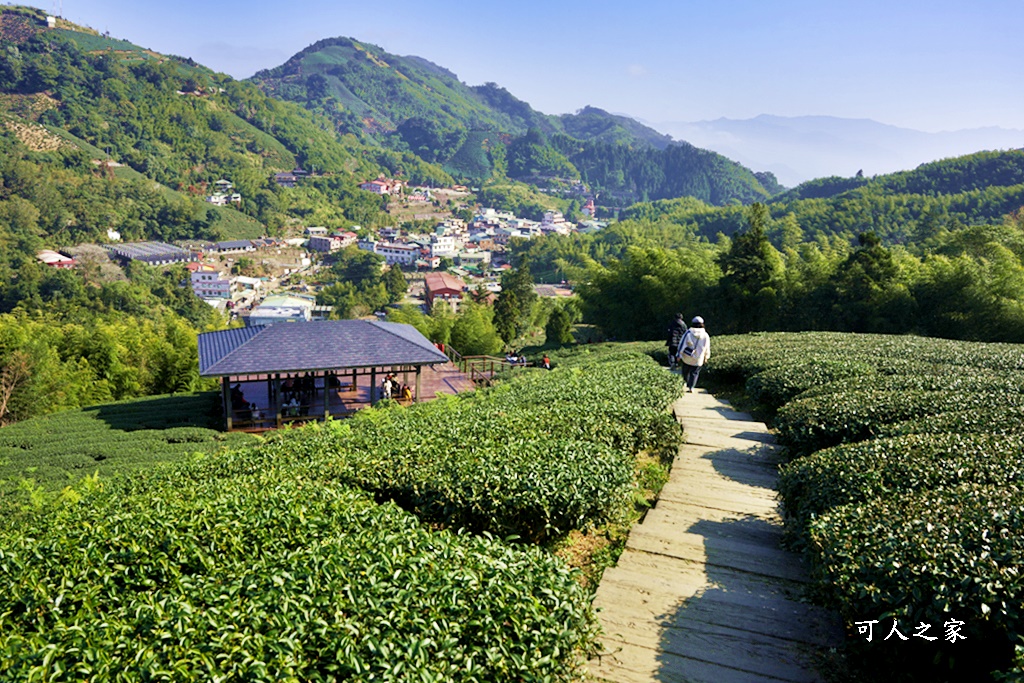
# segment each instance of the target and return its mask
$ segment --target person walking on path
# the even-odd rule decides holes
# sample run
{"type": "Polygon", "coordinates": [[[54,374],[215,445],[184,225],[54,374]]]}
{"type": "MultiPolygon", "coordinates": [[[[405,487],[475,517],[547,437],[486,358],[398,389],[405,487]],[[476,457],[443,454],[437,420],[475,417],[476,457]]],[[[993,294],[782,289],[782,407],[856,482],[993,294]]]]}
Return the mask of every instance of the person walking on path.
{"type": "Polygon", "coordinates": [[[704,321],[702,317],[696,316],[680,342],[678,356],[683,365],[684,377],[688,392],[692,393],[694,391],[701,368],[710,357],[710,338],[704,327],[704,321]]]}
{"type": "Polygon", "coordinates": [[[679,346],[687,330],[682,313],[678,313],[674,321],[668,330],[668,337],[667,341],[669,364],[670,369],[674,369],[676,362],[676,358],[679,346]]]}

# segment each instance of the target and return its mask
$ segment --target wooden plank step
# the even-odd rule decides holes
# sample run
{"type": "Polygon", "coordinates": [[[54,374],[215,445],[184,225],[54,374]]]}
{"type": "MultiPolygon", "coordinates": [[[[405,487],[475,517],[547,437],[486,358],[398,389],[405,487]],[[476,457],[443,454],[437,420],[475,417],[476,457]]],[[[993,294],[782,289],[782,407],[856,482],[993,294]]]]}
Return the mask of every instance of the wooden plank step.
{"type": "Polygon", "coordinates": [[[763,516],[778,512],[778,502],[773,491],[770,495],[744,495],[741,491],[729,489],[725,487],[701,487],[691,484],[668,482],[659,495],[659,501],[669,501],[731,511],[740,514],[750,513],[763,516]]]}
{"type": "Polygon", "coordinates": [[[716,475],[710,476],[697,474],[688,476],[684,470],[680,470],[675,476],[671,474],[663,489],[667,488],[671,491],[686,492],[696,492],[705,491],[713,495],[735,495],[752,499],[772,501],[776,500],[777,492],[774,488],[754,486],[716,475]]]}
{"type": "Polygon", "coordinates": [[[662,654],[656,680],[679,680],[665,677],[664,664],[671,660],[663,655],[670,654],[689,661],[687,680],[702,681],[714,681],[707,675],[725,669],[733,669],[747,674],[747,680],[778,680],[796,683],[815,683],[820,680],[802,645],[752,633],[697,622],[680,620],[677,624],[662,629],[653,647],[644,636],[628,630],[628,625],[611,621],[605,625],[606,635],[602,640],[604,647],[610,650],[614,644],[629,644],[658,650],[662,654]],[[704,669],[700,664],[712,665],[704,669]]]}
{"type": "Polygon", "coordinates": [[[602,579],[600,602],[595,599],[595,606],[602,609],[602,622],[631,623],[633,633],[646,633],[654,640],[664,628],[672,626],[669,616],[676,621],[695,621],[740,631],[746,631],[783,640],[825,647],[833,647],[841,644],[843,636],[841,625],[827,611],[769,591],[762,593],[708,585],[694,590],[682,601],[677,599],[679,583],[649,583],[649,577],[639,574],[621,574],[617,573],[602,579]]]}
{"type": "Polygon", "coordinates": [[[779,464],[785,462],[781,447],[768,444],[760,444],[748,445],[743,448],[717,448],[709,446],[696,444],[684,444],[674,459],[675,462],[713,463],[732,463],[770,470],[777,472],[779,464]]]}
{"type": "Polygon", "coordinates": [[[697,500],[685,494],[679,494],[671,491],[661,497],[655,507],[673,503],[680,506],[688,506],[698,509],[708,509],[710,519],[716,519],[722,516],[728,517],[747,516],[770,520],[780,519],[779,506],[768,501],[764,501],[755,509],[751,501],[743,501],[722,496],[714,497],[706,495],[697,500]]]}
{"type": "Polygon", "coordinates": [[[656,507],[648,512],[643,524],[644,528],[652,533],[660,533],[673,536],[682,533],[690,533],[721,538],[740,540],[751,543],[762,544],[771,548],[779,548],[783,535],[783,528],[781,524],[762,519],[724,515],[719,519],[709,520],[702,509],[687,509],[677,506],[667,505],[656,507]]]}
{"type": "Polygon", "coordinates": [[[767,548],[737,540],[709,537],[691,533],[678,534],[673,537],[666,537],[658,532],[651,533],[642,525],[634,528],[627,541],[628,548],[704,563],[710,567],[722,567],[794,581],[806,581],[806,572],[794,555],[776,548],[767,548]]]}
{"type": "Polygon", "coordinates": [[[742,463],[718,461],[713,464],[708,461],[699,462],[687,461],[675,461],[672,466],[670,473],[670,479],[677,476],[690,479],[705,478],[713,480],[720,480],[735,484],[741,484],[774,491],[776,487],[778,475],[766,467],[750,466],[742,463]]]}
{"type": "Polygon", "coordinates": [[[588,664],[590,673],[598,679],[615,683],[650,683],[654,681],[677,683],[772,683],[783,680],[768,676],[753,676],[748,672],[688,659],[669,653],[664,653],[619,641],[608,641],[609,652],[591,660],[588,664]]]}
{"type": "Polygon", "coordinates": [[[758,432],[740,429],[717,429],[689,423],[683,423],[684,441],[688,443],[727,448],[739,448],[750,447],[756,443],[767,444],[775,444],[775,438],[773,434],[765,432],[758,432]]]}
{"type": "Polygon", "coordinates": [[[744,591],[752,593],[777,595],[781,598],[798,600],[803,594],[806,585],[802,582],[779,579],[723,567],[707,567],[702,564],[682,559],[627,548],[620,557],[619,564],[605,572],[643,574],[647,574],[661,581],[679,581],[681,591],[690,590],[691,584],[701,581],[708,586],[722,585],[732,587],[738,591],[744,591]]]}

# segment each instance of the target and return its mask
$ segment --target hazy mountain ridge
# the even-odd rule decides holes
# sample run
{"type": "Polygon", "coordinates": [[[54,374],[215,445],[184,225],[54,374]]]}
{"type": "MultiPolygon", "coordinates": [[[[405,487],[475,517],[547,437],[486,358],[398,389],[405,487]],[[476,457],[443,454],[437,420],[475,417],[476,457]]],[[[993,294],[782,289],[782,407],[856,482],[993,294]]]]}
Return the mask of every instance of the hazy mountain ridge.
{"type": "Polygon", "coordinates": [[[662,123],[655,125],[678,139],[684,139],[698,146],[714,150],[750,167],[772,171],[784,185],[793,186],[810,179],[831,176],[854,176],[859,170],[869,176],[912,169],[924,163],[986,150],[1002,150],[1024,147],[1024,131],[992,127],[930,133],[881,123],[868,119],[851,119],[828,116],[788,117],[762,115],[749,119],[741,120],[722,118],[711,121],[662,123]]]}

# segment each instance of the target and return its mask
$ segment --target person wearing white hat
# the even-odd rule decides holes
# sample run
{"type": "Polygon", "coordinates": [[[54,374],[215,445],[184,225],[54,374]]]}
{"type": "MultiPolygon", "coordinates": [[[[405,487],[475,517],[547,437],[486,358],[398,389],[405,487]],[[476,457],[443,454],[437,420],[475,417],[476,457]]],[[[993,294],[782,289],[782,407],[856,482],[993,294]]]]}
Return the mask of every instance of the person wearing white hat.
{"type": "Polygon", "coordinates": [[[690,326],[679,345],[678,358],[683,365],[684,377],[688,392],[693,393],[701,369],[710,357],[710,338],[704,326],[704,318],[697,316],[692,319],[690,326]]]}

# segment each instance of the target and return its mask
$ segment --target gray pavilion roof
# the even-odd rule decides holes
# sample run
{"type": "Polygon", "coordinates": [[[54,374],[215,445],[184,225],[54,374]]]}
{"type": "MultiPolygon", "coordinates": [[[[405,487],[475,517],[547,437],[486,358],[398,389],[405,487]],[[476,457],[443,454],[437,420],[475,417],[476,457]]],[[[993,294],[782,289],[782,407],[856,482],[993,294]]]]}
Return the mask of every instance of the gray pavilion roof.
{"type": "Polygon", "coordinates": [[[344,320],[277,324],[234,329],[200,334],[198,343],[200,376],[220,376],[407,365],[441,364],[448,361],[447,357],[411,325],[373,321],[344,320]]]}

